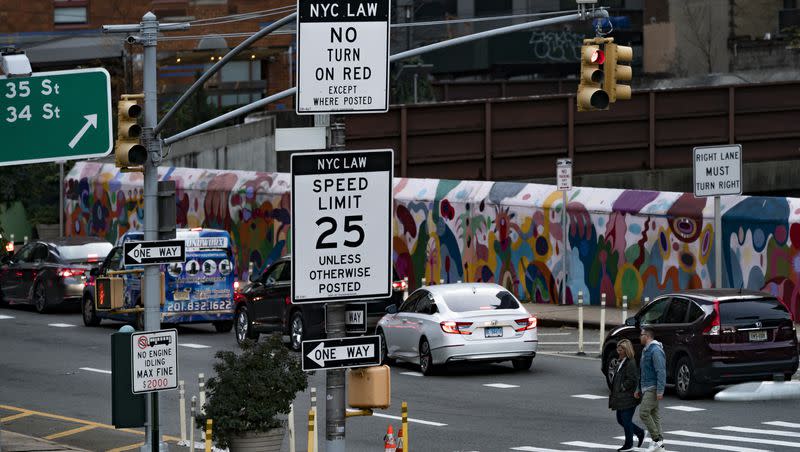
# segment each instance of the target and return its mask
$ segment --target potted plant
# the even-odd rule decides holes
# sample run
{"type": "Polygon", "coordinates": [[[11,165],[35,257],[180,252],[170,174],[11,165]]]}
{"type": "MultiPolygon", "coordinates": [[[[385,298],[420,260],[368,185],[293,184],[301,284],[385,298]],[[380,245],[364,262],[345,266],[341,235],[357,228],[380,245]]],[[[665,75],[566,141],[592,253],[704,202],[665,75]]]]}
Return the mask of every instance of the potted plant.
{"type": "Polygon", "coordinates": [[[218,351],[215,356],[218,361],[213,365],[216,375],[207,381],[207,400],[204,406],[205,414],[197,419],[198,428],[205,428],[206,419],[213,419],[213,439],[220,448],[228,447],[230,452],[263,451],[280,451],[285,434],[285,418],[297,393],[307,388],[307,376],[297,358],[291,355],[278,337],[272,337],[269,341],[258,343],[246,340],[242,345],[242,352],[238,354],[230,351],[218,351]]]}

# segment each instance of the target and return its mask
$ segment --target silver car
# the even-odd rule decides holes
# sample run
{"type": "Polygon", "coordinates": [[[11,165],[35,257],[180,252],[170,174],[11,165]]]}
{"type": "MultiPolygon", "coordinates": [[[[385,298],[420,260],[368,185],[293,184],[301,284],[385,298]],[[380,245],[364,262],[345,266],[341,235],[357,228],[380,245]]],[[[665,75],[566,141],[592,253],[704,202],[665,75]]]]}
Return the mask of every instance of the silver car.
{"type": "Polygon", "coordinates": [[[438,366],[459,361],[479,361],[490,362],[511,361],[516,370],[528,370],[531,366],[538,346],[537,322],[509,291],[499,285],[488,283],[460,283],[423,287],[412,293],[398,308],[392,305],[387,308],[387,314],[378,323],[375,333],[381,336],[383,361],[400,360],[419,364],[423,374],[428,375],[434,373],[438,366]]]}

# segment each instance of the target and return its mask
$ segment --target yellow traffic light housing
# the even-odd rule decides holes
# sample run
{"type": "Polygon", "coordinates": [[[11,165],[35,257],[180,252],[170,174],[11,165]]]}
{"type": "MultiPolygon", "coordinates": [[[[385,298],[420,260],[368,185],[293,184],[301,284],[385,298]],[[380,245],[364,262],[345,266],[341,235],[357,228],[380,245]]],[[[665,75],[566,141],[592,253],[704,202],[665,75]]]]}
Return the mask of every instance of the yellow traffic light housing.
{"type": "Polygon", "coordinates": [[[122,168],[126,168],[143,165],[147,159],[147,149],[140,142],[139,138],[142,132],[142,126],[137,122],[142,113],[142,107],[137,103],[135,99],[144,97],[141,95],[133,95],[123,94],[118,104],[118,135],[115,148],[116,166],[122,168]]]}
{"type": "Polygon", "coordinates": [[[577,94],[577,105],[578,111],[585,111],[604,110],[608,108],[609,102],[609,96],[604,87],[605,75],[603,69],[603,65],[606,60],[605,48],[608,38],[597,38],[593,39],[584,39],[581,51],[581,71],[580,82],[577,94]]]}
{"type": "Polygon", "coordinates": [[[619,81],[628,81],[632,80],[632,68],[628,64],[632,63],[633,51],[632,47],[618,45],[611,42],[605,46],[606,50],[606,60],[604,66],[605,79],[604,84],[604,90],[609,94],[610,102],[614,103],[618,100],[627,100],[631,99],[631,86],[618,84],[619,81]]]}

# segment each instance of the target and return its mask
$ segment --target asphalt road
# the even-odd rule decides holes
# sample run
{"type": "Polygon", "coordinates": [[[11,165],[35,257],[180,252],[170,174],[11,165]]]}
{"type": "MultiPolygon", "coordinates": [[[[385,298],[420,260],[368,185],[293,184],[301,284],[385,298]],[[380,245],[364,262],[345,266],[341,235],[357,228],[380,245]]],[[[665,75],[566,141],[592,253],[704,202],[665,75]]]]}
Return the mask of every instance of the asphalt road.
{"type": "MultiPolygon", "coordinates": [[[[392,407],[372,417],[349,418],[347,425],[347,451],[380,451],[388,424],[399,429],[400,401],[408,402],[410,422],[409,449],[416,451],[488,451],[615,450],[621,443],[621,430],[607,406],[607,390],[596,360],[598,331],[586,330],[585,357],[575,357],[577,330],[541,328],[541,351],[530,371],[517,372],[505,364],[458,366],[437,377],[422,377],[411,364],[392,367],[392,407]]],[[[106,425],[111,423],[111,376],[106,373],[110,368],[110,334],[123,324],[105,321],[99,328],[84,328],[78,313],[39,314],[22,308],[1,308],[0,313],[0,414],[3,429],[43,437],[78,428],[83,430],[53,440],[90,450],[108,450],[132,445],[143,440],[140,433],[109,430],[106,425]]],[[[661,405],[669,451],[706,450],[750,451],[759,450],[791,450],[800,448],[800,419],[797,415],[797,401],[733,403],[716,402],[711,399],[683,401],[669,393],[661,405]]],[[[216,334],[210,326],[179,328],[179,377],[187,382],[187,398],[197,394],[197,373],[212,374],[213,355],[216,350],[237,348],[233,334],[216,334]]],[[[178,391],[162,392],[162,434],[179,437],[178,391]]],[[[308,391],[296,399],[297,450],[306,450],[306,418],[310,400],[308,391]]],[[[310,377],[310,385],[318,388],[320,404],[320,430],[324,433],[324,373],[318,372],[310,377]]],[[[319,441],[324,451],[324,434],[319,441]]]]}

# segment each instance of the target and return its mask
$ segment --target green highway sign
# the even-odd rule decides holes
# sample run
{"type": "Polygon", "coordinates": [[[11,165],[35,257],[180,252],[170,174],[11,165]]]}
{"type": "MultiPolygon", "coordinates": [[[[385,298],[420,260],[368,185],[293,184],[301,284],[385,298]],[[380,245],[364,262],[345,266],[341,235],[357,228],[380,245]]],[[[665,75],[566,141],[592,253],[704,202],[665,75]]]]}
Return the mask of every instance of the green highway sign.
{"type": "Polygon", "coordinates": [[[35,73],[28,77],[0,77],[0,166],[101,157],[109,155],[113,148],[111,109],[110,78],[108,71],[101,68],[35,73]]]}

